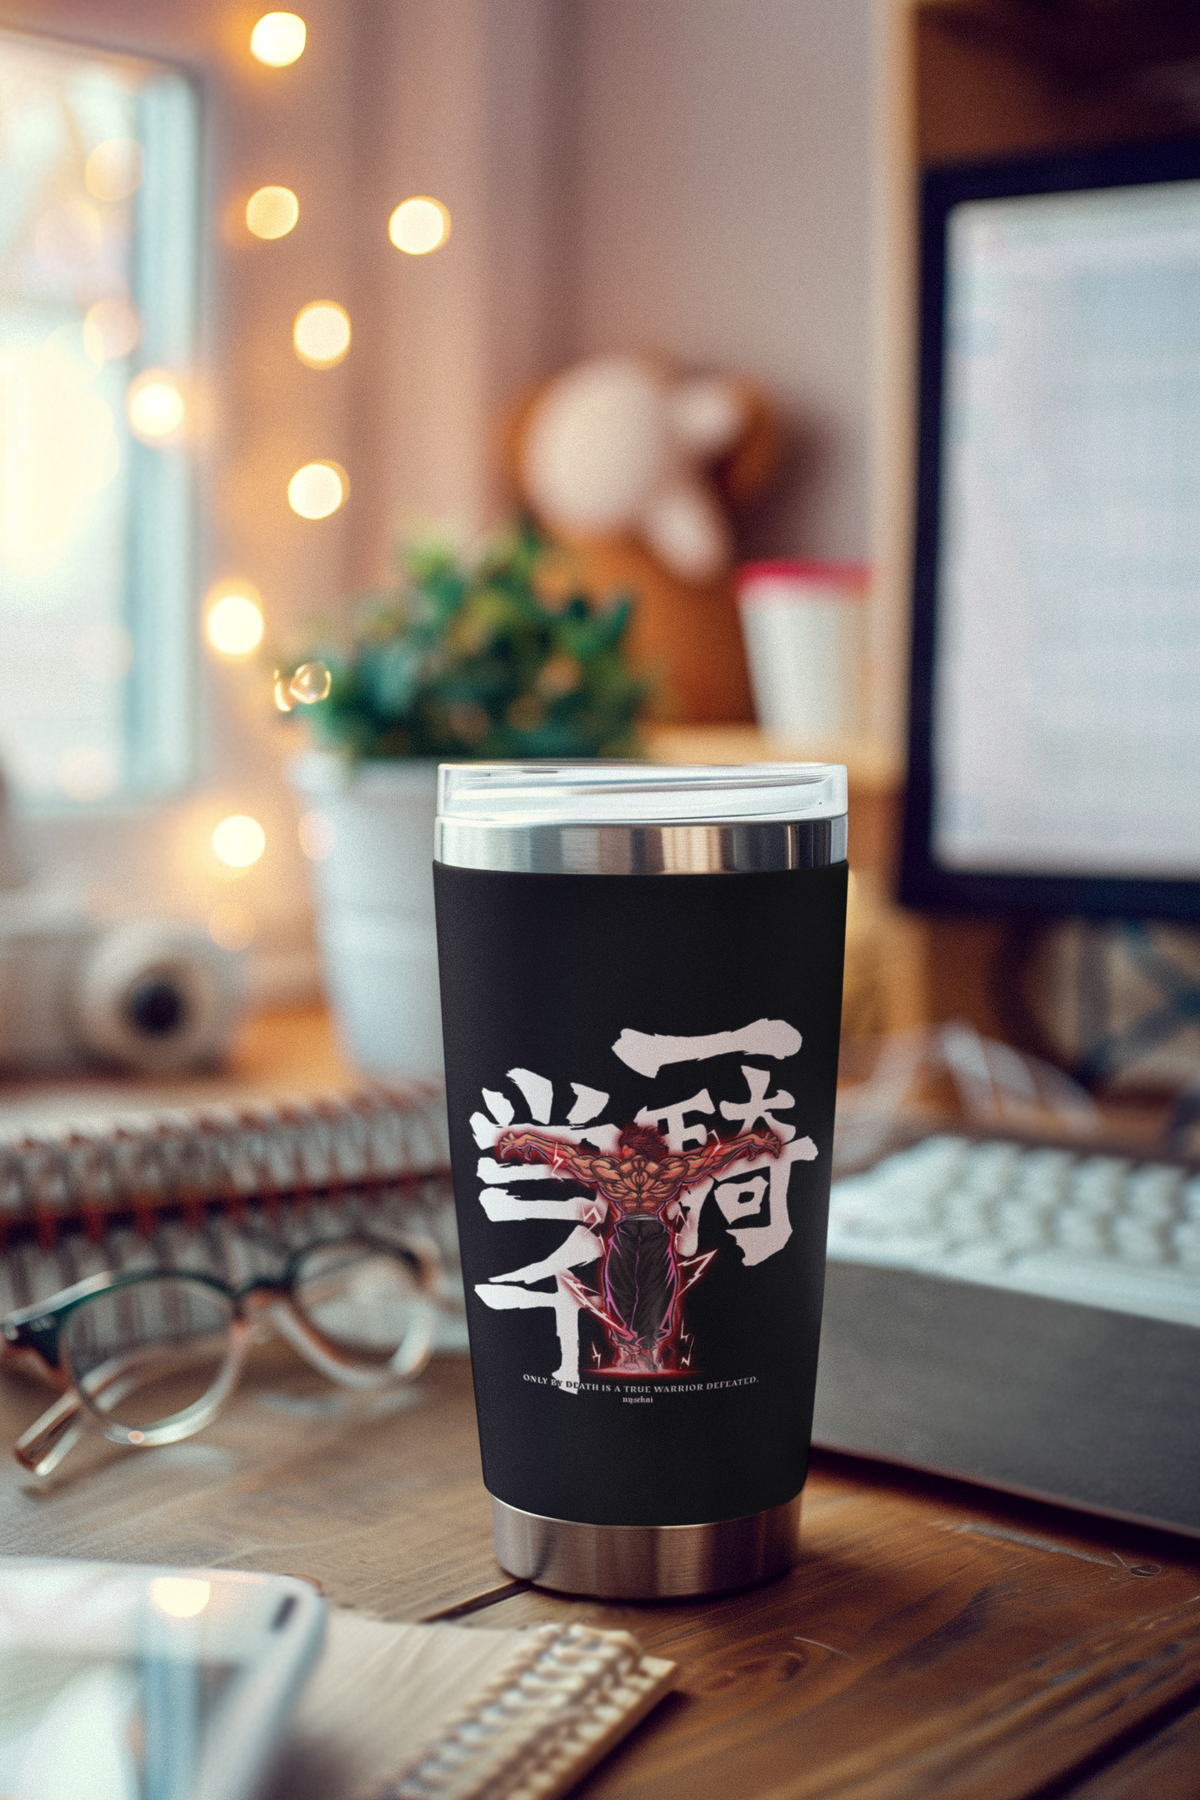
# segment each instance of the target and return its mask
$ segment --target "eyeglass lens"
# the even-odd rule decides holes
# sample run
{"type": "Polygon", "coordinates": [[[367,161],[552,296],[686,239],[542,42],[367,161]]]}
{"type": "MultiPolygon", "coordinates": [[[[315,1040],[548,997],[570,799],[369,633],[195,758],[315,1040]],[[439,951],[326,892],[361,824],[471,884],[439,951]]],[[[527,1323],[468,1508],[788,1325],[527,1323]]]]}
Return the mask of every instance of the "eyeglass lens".
{"type": "MultiPolygon", "coordinates": [[[[69,1314],[60,1340],[67,1368],[87,1403],[107,1421],[140,1432],[165,1426],[218,1388],[235,1353],[230,1328],[236,1313],[233,1300],[216,1288],[185,1274],[152,1275],[94,1296],[69,1314]]],[[[387,1365],[432,1304],[422,1290],[415,1260],[372,1244],[349,1240],[314,1246],[296,1264],[291,1300],[318,1335],[351,1362],[372,1369],[387,1365]]]]}
{"type": "Polygon", "coordinates": [[[356,1362],[369,1366],[387,1364],[401,1346],[419,1314],[424,1314],[430,1305],[408,1260],[401,1255],[366,1243],[347,1241],[315,1246],[304,1255],[296,1270],[292,1291],[294,1303],[325,1340],[356,1362]]]}
{"type": "Polygon", "coordinates": [[[97,1295],[76,1309],[66,1320],[61,1342],[70,1373],[84,1398],[105,1419],[135,1430],[147,1430],[164,1423],[201,1401],[219,1382],[234,1351],[230,1330],[234,1315],[233,1300],[207,1284],[180,1274],[150,1277],[97,1295]]]}

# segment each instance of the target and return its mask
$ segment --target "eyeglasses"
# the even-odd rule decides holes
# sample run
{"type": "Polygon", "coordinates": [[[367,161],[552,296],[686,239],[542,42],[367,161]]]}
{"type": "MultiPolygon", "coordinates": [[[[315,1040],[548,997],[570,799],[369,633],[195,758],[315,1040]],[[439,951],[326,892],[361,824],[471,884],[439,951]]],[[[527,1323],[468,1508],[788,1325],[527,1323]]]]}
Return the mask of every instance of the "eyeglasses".
{"type": "Polygon", "coordinates": [[[413,1379],[429,1360],[439,1308],[441,1265],[432,1244],[384,1241],[357,1235],[316,1244],[293,1255],[277,1278],[260,1278],[238,1289],[208,1274],[155,1271],[95,1275],[47,1300],[8,1315],[0,1325],[0,1359],[29,1365],[65,1391],[13,1446],[17,1461],[38,1475],[50,1474],[94,1419],[110,1441],[144,1448],[176,1442],[207,1427],[234,1389],[251,1344],[271,1325],[317,1370],[349,1390],[377,1390],[413,1379]]]}

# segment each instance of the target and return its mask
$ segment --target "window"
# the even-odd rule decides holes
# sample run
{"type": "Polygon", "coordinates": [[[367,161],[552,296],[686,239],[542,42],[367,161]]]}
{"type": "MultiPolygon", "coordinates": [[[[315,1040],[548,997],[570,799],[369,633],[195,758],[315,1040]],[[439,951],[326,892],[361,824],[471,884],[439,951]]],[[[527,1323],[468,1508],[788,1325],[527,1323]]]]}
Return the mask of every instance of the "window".
{"type": "Polygon", "coordinates": [[[0,761],[28,806],[75,810],[176,790],[192,771],[191,653],[194,603],[193,486],[189,436],[198,228],[199,115],[189,80],[164,66],[0,31],[0,751],[0,761]]]}

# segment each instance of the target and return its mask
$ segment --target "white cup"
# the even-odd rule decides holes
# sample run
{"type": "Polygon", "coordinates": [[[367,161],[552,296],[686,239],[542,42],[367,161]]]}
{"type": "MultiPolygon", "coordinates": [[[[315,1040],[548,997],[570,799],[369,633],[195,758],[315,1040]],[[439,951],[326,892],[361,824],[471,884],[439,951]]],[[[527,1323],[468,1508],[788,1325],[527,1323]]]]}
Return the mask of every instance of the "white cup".
{"type": "Polygon", "coordinates": [[[861,730],[868,568],[863,563],[772,561],[745,565],[736,576],[737,594],[757,719],[765,731],[791,737],[844,737],[861,730]]]}

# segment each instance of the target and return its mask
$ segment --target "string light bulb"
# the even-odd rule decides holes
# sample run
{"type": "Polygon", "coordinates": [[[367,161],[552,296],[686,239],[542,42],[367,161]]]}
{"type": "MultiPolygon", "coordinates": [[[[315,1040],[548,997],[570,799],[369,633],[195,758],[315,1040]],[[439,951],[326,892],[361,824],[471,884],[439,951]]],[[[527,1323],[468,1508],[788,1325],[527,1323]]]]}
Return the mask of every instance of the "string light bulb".
{"type": "Polygon", "coordinates": [[[299,217],[299,202],[294,192],[287,187],[271,185],[259,189],[251,195],[246,207],[246,225],[252,234],[262,240],[271,241],[284,237],[294,229],[299,217]]]}
{"type": "Polygon", "coordinates": [[[214,829],[211,841],[215,856],[228,868],[239,870],[249,868],[262,857],[266,846],[266,834],[261,824],[250,815],[236,814],[225,818],[214,829]]]}
{"type": "Polygon", "coordinates": [[[417,256],[429,254],[440,247],[448,240],[451,230],[451,219],[448,210],[437,200],[427,196],[413,196],[402,202],[392,213],[389,220],[388,233],[391,241],[396,248],[407,254],[417,256]]]}
{"type": "Polygon", "coordinates": [[[261,598],[251,583],[230,581],[222,583],[210,590],[206,603],[205,632],[211,647],[223,656],[244,657],[257,648],[263,638],[265,626],[261,598]]]}
{"type": "Polygon", "coordinates": [[[345,470],[332,461],[320,461],[307,464],[298,469],[289,481],[287,493],[289,505],[301,517],[312,520],[320,520],[330,516],[341,507],[349,493],[349,482],[345,470]]]}
{"type": "Polygon", "coordinates": [[[349,316],[343,307],[332,301],[317,301],[308,304],[297,314],[293,328],[293,342],[296,355],[309,367],[324,369],[332,368],[342,361],[349,349],[351,340],[351,326],[349,316]]]}
{"type": "Polygon", "coordinates": [[[283,68],[295,63],[304,52],[307,34],[305,22],[299,15],[285,11],[274,11],[261,16],[251,31],[250,44],[251,53],[260,63],[273,68],[283,68]]]}
{"type": "Polygon", "coordinates": [[[131,430],[142,442],[158,445],[176,436],[185,418],[186,404],[178,382],[170,372],[160,368],[151,368],[141,372],[130,384],[126,394],[126,414],[131,430]]]}

